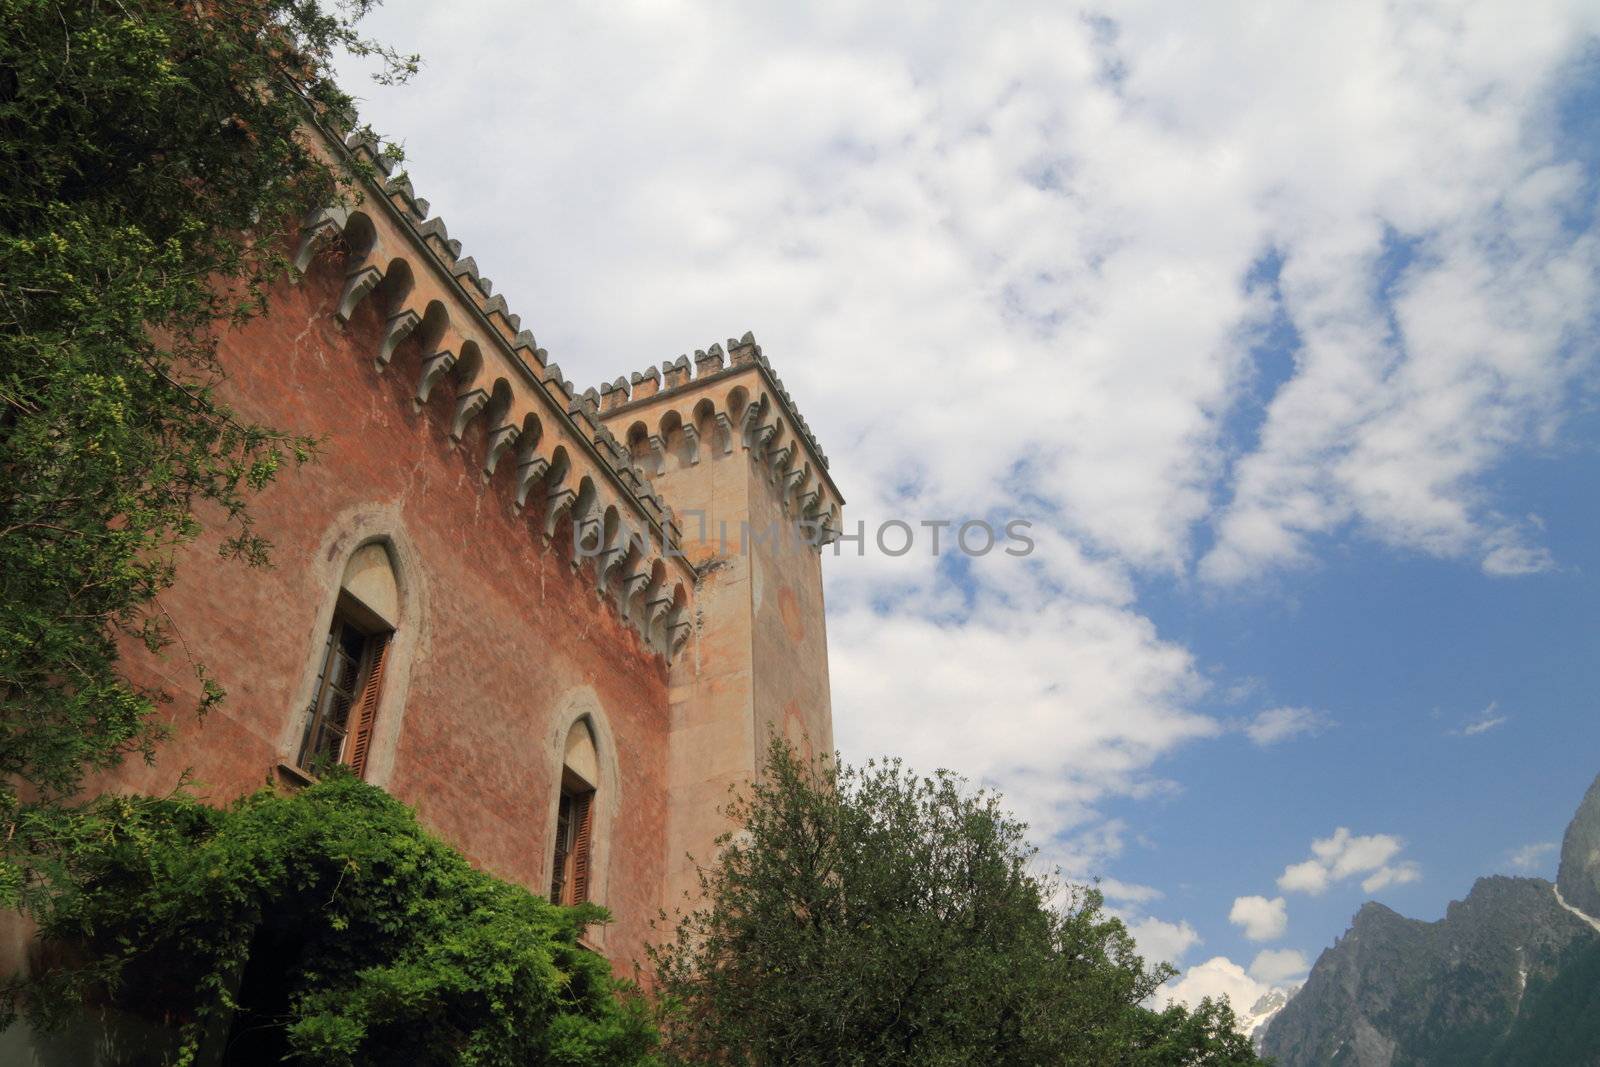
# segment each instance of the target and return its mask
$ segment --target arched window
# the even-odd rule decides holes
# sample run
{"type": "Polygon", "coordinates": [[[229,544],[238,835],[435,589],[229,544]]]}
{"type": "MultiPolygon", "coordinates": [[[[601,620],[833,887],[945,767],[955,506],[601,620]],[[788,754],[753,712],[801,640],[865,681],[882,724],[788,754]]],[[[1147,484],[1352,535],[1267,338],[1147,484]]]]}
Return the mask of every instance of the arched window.
{"type": "Polygon", "coordinates": [[[297,759],[299,768],[314,773],[335,763],[347,763],[359,777],[365,774],[388,649],[399,622],[399,594],[393,567],[386,545],[371,542],[353,553],[344,571],[331,624],[323,647],[297,759]]]}
{"type": "Polygon", "coordinates": [[[565,743],[556,827],[550,898],[553,903],[571,905],[587,901],[590,894],[595,803],[599,778],[599,762],[593,734],[587,720],[581,719],[570,728],[565,743]]]}

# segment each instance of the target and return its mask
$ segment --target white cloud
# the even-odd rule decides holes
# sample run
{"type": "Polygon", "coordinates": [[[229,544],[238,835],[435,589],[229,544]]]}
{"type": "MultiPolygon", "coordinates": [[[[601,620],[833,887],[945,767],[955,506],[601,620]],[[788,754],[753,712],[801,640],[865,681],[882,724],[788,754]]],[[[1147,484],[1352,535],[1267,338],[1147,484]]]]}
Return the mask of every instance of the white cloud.
{"type": "Polygon", "coordinates": [[[1363,891],[1370,894],[1390,886],[1406,884],[1420,880],[1421,872],[1419,867],[1415,862],[1407,861],[1390,866],[1383,866],[1361,881],[1363,891]]]}
{"type": "Polygon", "coordinates": [[[1257,1034],[1261,1026],[1266,1025],[1303,981],[1307,967],[1304,956],[1296,950],[1269,950],[1258,954],[1248,971],[1227,957],[1217,956],[1190,968],[1178,978],[1163,985],[1151,999],[1159,1006],[1176,1002],[1194,1009],[1204,999],[1227,1000],[1236,1014],[1240,1028],[1247,1036],[1257,1034]],[[1268,994],[1278,995],[1263,1003],[1268,994]],[[1254,1010],[1259,1006],[1263,1009],[1259,1015],[1254,1010]]]}
{"type": "Polygon", "coordinates": [[[538,303],[540,335],[569,373],[598,380],[753,324],[827,440],[850,442],[847,479],[868,506],[903,472],[939,475],[918,485],[919,505],[1010,498],[995,474],[1025,460],[1065,533],[1140,565],[1181,566],[1215,489],[1233,490],[1211,571],[1308,555],[1308,536],[1356,520],[1383,538],[1445,554],[1504,547],[1506,523],[1484,509],[1473,480],[1510,445],[1547,427],[1578,367],[1560,359],[1560,334],[1586,305],[1594,247],[1558,225],[1579,184],[1556,157],[1541,110],[1550,78],[1592,24],[1581,7],[1558,6],[1509,30],[1490,4],[1460,18],[1424,8],[1314,5],[1225,14],[1150,3],[1123,7],[1110,34],[1050,7],[1000,20],[958,7],[921,19],[820,10],[785,13],[635,6],[600,14],[487,3],[467,12],[393,3],[374,20],[385,36],[425,43],[429,66],[414,87],[370,92],[372,117],[411,141],[411,170],[512,299],[538,303]],[[1249,331],[1271,313],[1287,315],[1306,342],[1294,375],[1269,399],[1260,447],[1230,465],[1219,422],[1254,377],[1249,331]],[[1390,233],[1419,239],[1428,253],[1393,285],[1392,309],[1372,296],[1390,233]],[[1281,293],[1247,292],[1238,284],[1268,250],[1283,258],[1281,293]],[[729,93],[728,54],[762,58],[729,93]],[[947,433],[951,410],[963,411],[962,433],[947,433]],[[539,64],[506,61],[537,48],[539,64]]]}
{"type": "Polygon", "coordinates": [[[1235,898],[1229,913],[1229,922],[1241,928],[1248,939],[1255,941],[1273,940],[1282,936],[1287,928],[1287,908],[1285,898],[1280,896],[1270,900],[1262,896],[1257,895],[1235,898]]]}
{"type": "Polygon", "coordinates": [[[1269,949],[1259,952],[1249,967],[1249,973],[1252,978],[1270,985],[1302,981],[1311,967],[1303,952],[1293,949],[1269,949]]]}
{"type": "MultiPolygon", "coordinates": [[[[830,619],[830,661],[835,687],[836,734],[845,753],[896,753],[918,768],[955,767],[972,776],[1005,786],[1008,801],[1046,842],[1094,827],[1095,803],[1109,795],[1134,795],[1160,786],[1143,773],[1156,758],[1181,743],[1217,733],[1218,723],[1187,710],[1186,702],[1200,682],[1187,651],[1161,641],[1145,619],[1118,607],[1075,603],[1063,598],[1039,606],[1026,622],[1000,612],[985,612],[960,625],[940,623],[910,610],[887,618],[865,607],[845,608],[830,619]]],[[[1117,852],[1120,834],[1097,834],[1060,846],[1054,856],[1076,877],[1091,873],[1094,860],[1117,852]]]]}
{"type": "Polygon", "coordinates": [[[1150,917],[1127,923],[1130,932],[1138,946],[1138,951],[1148,965],[1164,962],[1179,965],[1190,949],[1201,943],[1201,937],[1187,921],[1173,923],[1150,917]]]}
{"type": "Polygon", "coordinates": [[[1281,890],[1292,892],[1303,892],[1315,895],[1325,891],[1329,882],[1328,868],[1318,860],[1312,859],[1288,866],[1276,882],[1281,890]]]}
{"type": "Polygon", "coordinates": [[[1508,858],[1511,865],[1520,870],[1532,870],[1541,865],[1547,856],[1556,851],[1560,847],[1558,842],[1537,842],[1525,845],[1512,851],[1508,858]]]}
{"type": "Polygon", "coordinates": [[[1166,984],[1157,992],[1157,1000],[1166,1003],[1177,1002],[1194,1009],[1205,998],[1216,1000],[1226,998],[1237,1014],[1247,1012],[1265,995],[1271,990],[1271,984],[1254,978],[1243,968],[1226,957],[1217,956],[1190,968],[1178,978],[1166,984]]]}
{"type": "Polygon", "coordinates": [[[1112,878],[1101,878],[1096,885],[1107,901],[1135,904],[1147,903],[1162,898],[1164,894],[1154,887],[1123,882],[1112,878]]]}
{"type": "Polygon", "coordinates": [[[1319,732],[1329,724],[1326,717],[1309,708],[1284,706],[1263,710],[1244,726],[1244,731],[1251,741],[1260,746],[1266,747],[1303,734],[1313,734],[1319,732]]]}
{"type": "Polygon", "coordinates": [[[1354,835],[1346,828],[1340,827],[1329,838],[1313,840],[1311,847],[1312,858],[1287,866],[1276,882],[1280,890],[1318,895],[1333,885],[1363,874],[1361,885],[1365,892],[1371,893],[1390,886],[1414,882],[1422,876],[1416,862],[1396,860],[1405,845],[1400,838],[1391,834],[1354,835]]]}
{"type": "Polygon", "coordinates": [[[923,13],[834,5],[757,8],[638,4],[528,8],[511,0],[467,6],[390,2],[371,22],[376,36],[424,49],[429,66],[410,88],[370,91],[365,117],[406,142],[413,181],[573,381],[598,383],[752,327],[832,457],[854,521],[1018,515],[1034,519],[1040,548],[1028,561],[986,556],[958,583],[924,555],[826,559],[836,734],[848,756],[890,751],[1000,784],[1078,874],[1114,858],[1123,834],[1100,803],[1167,790],[1158,762],[1223,726],[1198,710],[1208,668],[1152,624],[1136,597],[1139,579],[1167,574],[1231,585],[1316,559],[1329,540],[1354,535],[1513,576],[1554,566],[1535,522],[1509,519],[1487,474],[1516,450],[1555,440],[1593,359],[1567,342],[1600,297],[1596,234],[1570,231],[1582,177],[1559,156],[1549,116],[1552,82],[1598,20],[1593,6],[1316,4],[1245,7],[1129,3],[1109,25],[1043,3],[1002,17],[968,4],[923,13]],[[1292,327],[1302,345],[1278,370],[1252,347],[1273,321],[1292,327]],[[1244,284],[1268,259],[1281,264],[1275,284],[1244,284]],[[1419,252],[1395,272],[1397,243],[1419,252]]]}
{"type": "Polygon", "coordinates": [[[1492,577],[1517,577],[1546,572],[1556,569],[1556,561],[1548,549],[1544,547],[1525,543],[1526,538],[1538,535],[1515,527],[1507,527],[1498,535],[1489,540],[1482,566],[1484,573],[1492,577]]]}
{"type": "Polygon", "coordinates": [[[1450,731],[1456,736],[1469,737],[1481,734],[1500,726],[1509,720],[1509,716],[1498,713],[1498,702],[1491,702],[1482,712],[1470,719],[1458,729],[1450,731]]]}

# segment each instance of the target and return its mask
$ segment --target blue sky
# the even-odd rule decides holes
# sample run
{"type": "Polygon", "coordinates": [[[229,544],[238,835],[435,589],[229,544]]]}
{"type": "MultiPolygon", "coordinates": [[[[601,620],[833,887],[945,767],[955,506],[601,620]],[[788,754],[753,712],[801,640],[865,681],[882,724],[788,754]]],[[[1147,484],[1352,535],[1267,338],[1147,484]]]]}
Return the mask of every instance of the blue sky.
{"type": "MultiPolygon", "coordinates": [[[[1600,457],[1590,452],[1509,463],[1503,475],[1517,480],[1516,495],[1546,519],[1550,547],[1562,571],[1507,582],[1444,563],[1355,544],[1295,583],[1292,596],[1275,602],[1197,596],[1164,582],[1139,600],[1165,634],[1237,674],[1258,679],[1267,699],[1286,694],[1334,720],[1317,736],[1289,740],[1265,753],[1242,736],[1178,751],[1162,771],[1183,788],[1160,802],[1115,803],[1108,812],[1137,826],[1149,843],[1131,846],[1116,865],[1119,877],[1165,887],[1179,911],[1241,893],[1243,881],[1270,897],[1288,858],[1303,858],[1308,828],[1325,837],[1339,825],[1398,833],[1425,877],[1373,895],[1350,883],[1317,897],[1291,897],[1288,942],[1312,956],[1343,931],[1358,905],[1373,896],[1409,916],[1434,919],[1479,876],[1496,872],[1553,877],[1557,854],[1546,850],[1527,868],[1511,862],[1515,851],[1530,844],[1557,842],[1586,786],[1600,771],[1600,551],[1600,506],[1573,487],[1596,484],[1600,457]],[[1472,737],[1458,733],[1492,705],[1504,722],[1472,737]]],[[[1240,958],[1256,949],[1231,928],[1205,930],[1205,950],[1240,958]]],[[[1225,701],[1214,714],[1231,715],[1225,701]]]]}
{"type": "Polygon", "coordinates": [[[1187,969],[1173,996],[1225,992],[1239,1000],[1298,978],[1366,898],[1430,919],[1486,872],[1552,873],[1560,830],[1600,763],[1600,392],[1595,371],[1600,338],[1600,10],[1592,3],[1194,5],[1152,2],[1094,6],[620,4],[595,13],[519,4],[387,4],[370,29],[428,62],[411,87],[360,90],[366,118],[406,146],[413,182],[572,380],[596,384],[753,329],[829,452],[853,522],[1030,518],[1039,547],[1028,559],[844,556],[826,561],[836,737],[849,759],[891,752],[1001,787],[1069,877],[1098,877],[1147,950],[1187,969]]]}

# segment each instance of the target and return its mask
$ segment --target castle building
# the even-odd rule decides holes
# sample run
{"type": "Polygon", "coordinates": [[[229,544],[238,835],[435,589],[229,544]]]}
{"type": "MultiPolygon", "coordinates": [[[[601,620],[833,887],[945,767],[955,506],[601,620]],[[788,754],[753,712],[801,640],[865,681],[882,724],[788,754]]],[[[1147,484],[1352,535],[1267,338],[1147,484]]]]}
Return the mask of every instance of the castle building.
{"type": "Polygon", "coordinates": [[[588,899],[610,908],[615,921],[588,937],[622,971],[641,958],[652,918],[696,889],[695,861],[712,857],[729,788],[751,779],[774,733],[811,753],[832,749],[820,547],[838,534],[843,500],[804,418],[750,334],[579,394],[410,187],[364,139],[328,149],[377,168],[361,202],[316,213],[294,249],[296,276],[272,293],[269,312],[222,337],[223,394],[243,418],[323,439],[317,460],[285,471],[252,503],[258,531],[274,544],[271,568],[249,568],[218,557],[221,522],[179,557],[177,584],[160,598],[178,639],[161,654],[127,650],[129,676],[169,691],[172,734],[152,766],[132,760],[101,784],[110,789],[164,792],[189,772],[194,790],[219,804],[264,784],[295,789],[337,761],[416,808],[423,822],[487,871],[563,902],[588,899]],[[199,695],[193,660],[227,689],[227,702],[201,720],[187,713],[199,695]]]}

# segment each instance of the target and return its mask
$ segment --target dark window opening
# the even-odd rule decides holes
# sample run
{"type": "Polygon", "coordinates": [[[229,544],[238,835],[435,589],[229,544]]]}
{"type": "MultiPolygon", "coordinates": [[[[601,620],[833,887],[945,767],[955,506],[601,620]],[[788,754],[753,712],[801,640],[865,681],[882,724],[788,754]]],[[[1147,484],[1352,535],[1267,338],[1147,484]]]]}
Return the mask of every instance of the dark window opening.
{"type": "Polygon", "coordinates": [[[589,897],[591,837],[591,817],[594,794],[592,789],[574,787],[574,783],[564,782],[559,801],[550,900],[555,904],[570,905],[585,902],[589,897]]]}
{"type": "Polygon", "coordinates": [[[341,611],[336,611],[325,645],[297,761],[299,767],[314,774],[341,762],[349,764],[358,776],[364,774],[389,633],[373,634],[358,627],[341,611]]]}

